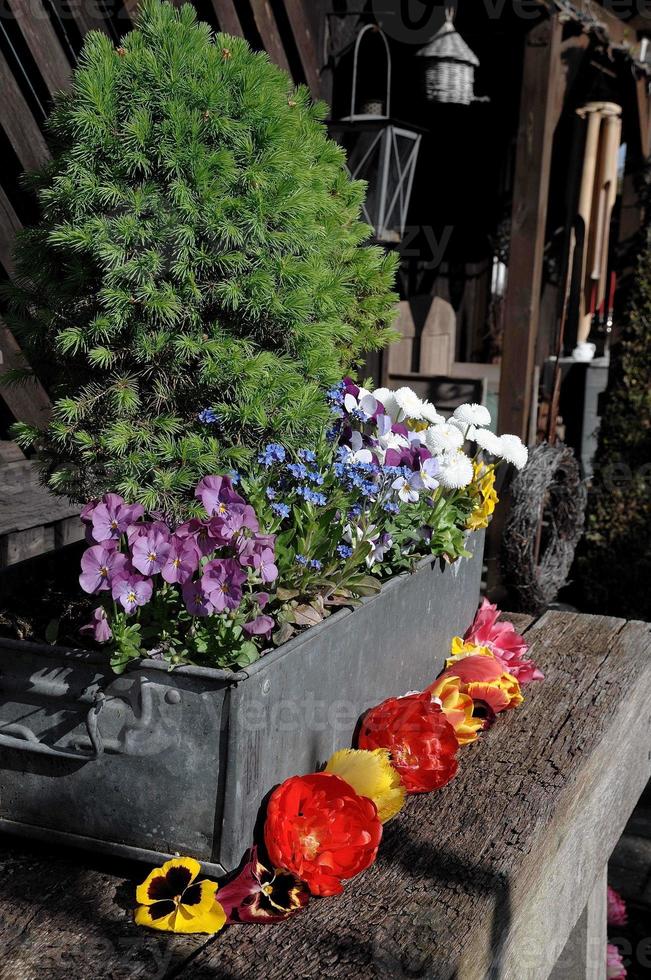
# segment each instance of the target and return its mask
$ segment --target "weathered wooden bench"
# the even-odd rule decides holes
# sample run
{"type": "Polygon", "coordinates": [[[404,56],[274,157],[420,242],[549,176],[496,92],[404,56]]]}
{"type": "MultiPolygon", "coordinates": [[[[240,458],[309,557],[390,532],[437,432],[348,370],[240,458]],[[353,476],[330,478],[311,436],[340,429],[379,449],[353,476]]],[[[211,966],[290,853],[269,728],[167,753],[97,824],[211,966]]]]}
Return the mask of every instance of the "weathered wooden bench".
{"type": "Polygon", "coordinates": [[[546,673],[546,682],[530,687],[524,707],[506,714],[480,742],[464,750],[459,776],[440,793],[410,800],[404,812],[387,826],[377,865],[348,885],[344,897],[313,901],[307,912],[276,926],[235,926],[214,937],[179,937],[138,930],[132,923],[133,884],[144,877],[144,869],[6,839],[0,840],[0,977],[4,980],[66,980],[154,978],[342,978],[426,977],[435,980],[603,980],[605,976],[605,865],[651,772],[651,625],[608,618],[549,612],[535,623],[524,617],[512,617],[527,634],[533,655],[546,673]]]}

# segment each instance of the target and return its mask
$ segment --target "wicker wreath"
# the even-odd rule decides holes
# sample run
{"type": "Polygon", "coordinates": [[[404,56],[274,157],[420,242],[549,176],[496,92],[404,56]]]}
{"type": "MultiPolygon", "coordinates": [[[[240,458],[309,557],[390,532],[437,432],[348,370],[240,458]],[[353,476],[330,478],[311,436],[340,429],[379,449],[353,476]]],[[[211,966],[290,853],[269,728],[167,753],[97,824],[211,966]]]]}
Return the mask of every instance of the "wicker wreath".
{"type": "Polygon", "coordinates": [[[577,545],[583,531],[587,494],[586,486],[581,479],[578,463],[572,449],[561,444],[551,445],[543,442],[531,451],[528,464],[514,479],[511,489],[511,505],[505,526],[502,544],[502,564],[505,581],[517,596],[522,609],[539,614],[555,599],[559,591],[566,583],[577,545]]]}

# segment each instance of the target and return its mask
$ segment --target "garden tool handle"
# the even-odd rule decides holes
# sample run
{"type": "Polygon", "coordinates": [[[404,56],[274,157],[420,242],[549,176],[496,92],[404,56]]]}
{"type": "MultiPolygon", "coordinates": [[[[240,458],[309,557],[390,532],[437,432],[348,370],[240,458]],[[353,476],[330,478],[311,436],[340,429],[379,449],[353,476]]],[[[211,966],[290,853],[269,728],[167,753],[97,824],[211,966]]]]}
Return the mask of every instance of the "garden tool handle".
{"type": "Polygon", "coordinates": [[[20,723],[10,723],[0,727],[0,748],[9,748],[40,755],[79,761],[86,761],[96,759],[103,754],[104,747],[102,737],[99,729],[98,720],[105,701],[104,692],[98,692],[85,720],[87,732],[92,748],[92,752],[86,752],[55,748],[40,741],[34,732],[20,723]]]}

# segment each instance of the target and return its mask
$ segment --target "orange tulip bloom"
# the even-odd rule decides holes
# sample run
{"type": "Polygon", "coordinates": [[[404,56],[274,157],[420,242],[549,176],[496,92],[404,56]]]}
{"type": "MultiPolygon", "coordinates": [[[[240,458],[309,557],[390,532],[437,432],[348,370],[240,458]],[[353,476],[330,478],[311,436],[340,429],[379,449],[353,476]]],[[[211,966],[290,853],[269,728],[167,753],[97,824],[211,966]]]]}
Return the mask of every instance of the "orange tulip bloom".
{"type": "MultiPolygon", "coordinates": [[[[481,701],[488,705],[494,713],[518,706],[523,700],[519,682],[514,676],[505,671],[497,659],[484,647],[476,647],[476,653],[462,653],[447,660],[446,670],[440,677],[456,677],[461,681],[460,688],[461,692],[468,695],[475,701],[481,701]]],[[[469,643],[463,647],[471,647],[469,643]]]]}
{"type": "Polygon", "coordinates": [[[432,697],[440,700],[443,712],[454,729],[457,740],[460,745],[471,743],[477,739],[479,732],[485,727],[483,719],[473,717],[474,702],[470,695],[461,692],[461,682],[458,677],[450,675],[443,675],[427,688],[432,697]]]}

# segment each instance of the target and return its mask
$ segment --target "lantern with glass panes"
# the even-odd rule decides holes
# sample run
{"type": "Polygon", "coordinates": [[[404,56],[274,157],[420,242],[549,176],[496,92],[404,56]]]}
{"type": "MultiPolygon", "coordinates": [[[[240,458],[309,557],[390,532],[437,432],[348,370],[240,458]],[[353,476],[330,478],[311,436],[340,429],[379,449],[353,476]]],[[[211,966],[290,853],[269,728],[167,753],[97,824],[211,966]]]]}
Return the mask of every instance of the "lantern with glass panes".
{"type": "Polygon", "coordinates": [[[368,187],[363,217],[374,229],[377,242],[398,243],[404,234],[409,204],[422,133],[391,118],[391,53],[386,37],[379,27],[373,24],[366,24],[357,35],[354,51],[352,88],[350,114],[339,120],[329,122],[329,130],[332,137],[346,149],[348,170],[353,178],[366,180],[368,187]],[[386,102],[375,100],[362,106],[362,112],[357,112],[359,57],[362,40],[371,31],[382,39],[386,56],[386,102]]]}

